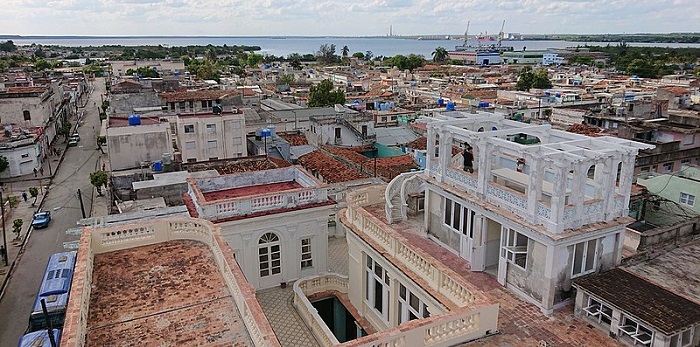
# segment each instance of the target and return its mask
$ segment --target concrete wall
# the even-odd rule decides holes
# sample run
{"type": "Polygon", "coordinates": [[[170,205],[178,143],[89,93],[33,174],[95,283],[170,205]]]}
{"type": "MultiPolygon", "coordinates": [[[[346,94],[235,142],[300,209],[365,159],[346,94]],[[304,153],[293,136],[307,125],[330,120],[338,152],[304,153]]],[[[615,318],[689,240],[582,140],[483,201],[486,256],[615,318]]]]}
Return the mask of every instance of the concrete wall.
{"type": "Polygon", "coordinates": [[[18,177],[19,176],[32,174],[34,169],[41,167],[41,155],[42,155],[40,147],[38,143],[30,143],[29,145],[13,148],[9,148],[0,150],[0,155],[6,158],[10,166],[5,171],[0,174],[0,178],[18,177]]]}
{"type": "Polygon", "coordinates": [[[134,108],[151,107],[160,107],[161,103],[156,92],[154,91],[146,91],[138,93],[111,94],[110,99],[110,107],[113,112],[119,114],[125,114],[134,112],[134,108]]]}
{"type": "Polygon", "coordinates": [[[229,114],[221,116],[185,117],[178,117],[177,122],[177,126],[178,148],[182,154],[183,162],[192,159],[196,159],[196,161],[205,161],[211,158],[224,159],[247,156],[244,115],[242,114],[229,114]],[[194,133],[185,133],[185,126],[194,126],[194,133]],[[206,130],[208,125],[214,125],[215,131],[206,130]],[[216,141],[216,147],[210,148],[210,141],[216,141]],[[190,143],[194,143],[194,148],[190,148],[190,143]]]}
{"type": "Polygon", "coordinates": [[[332,214],[331,207],[325,207],[291,212],[244,219],[218,224],[221,228],[223,237],[236,254],[236,258],[248,280],[257,290],[278,286],[283,282],[290,282],[303,277],[315,275],[328,271],[327,257],[328,247],[328,216],[332,214]],[[261,236],[270,231],[279,237],[281,250],[281,274],[261,278],[260,273],[258,256],[258,242],[261,236]],[[301,242],[302,238],[311,238],[311,247],[313,264],[311,268],[301,270],[301,242]]]}
{"type": "Polygon", "coordinates": [[[157,161],[162,159],[163,154],[173,152],[168,123],[162,123],[154,125],[144,125],[132,127],[107,128],[107,145],[110,161],[110,166],[112,170],[120,170],[140,167],[141,161],[157,161]]]}

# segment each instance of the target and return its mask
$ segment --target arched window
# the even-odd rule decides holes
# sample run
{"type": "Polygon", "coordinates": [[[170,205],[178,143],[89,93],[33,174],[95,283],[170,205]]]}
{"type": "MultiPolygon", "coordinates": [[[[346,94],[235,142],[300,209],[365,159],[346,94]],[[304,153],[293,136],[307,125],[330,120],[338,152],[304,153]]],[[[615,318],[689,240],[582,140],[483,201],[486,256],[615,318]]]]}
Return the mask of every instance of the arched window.
{"type": "Polygon", "coordinates": [[[259,240],[259,246],[258,250],[259,256],[259,263],[260,277],[267,277],[267,276],[280,274],[281,270],[281,259],[280,242],[279,237],[275,234],[270,232],[262,235],[259,240]]]}

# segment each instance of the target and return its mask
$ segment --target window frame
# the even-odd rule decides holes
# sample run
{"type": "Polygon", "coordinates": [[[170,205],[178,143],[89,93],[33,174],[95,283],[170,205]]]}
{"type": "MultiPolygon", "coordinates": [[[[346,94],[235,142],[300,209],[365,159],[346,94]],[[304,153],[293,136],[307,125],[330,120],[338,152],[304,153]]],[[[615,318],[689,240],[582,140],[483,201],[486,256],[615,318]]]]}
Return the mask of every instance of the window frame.
{"type": "Polygon", "coordinates": [[[217,128],[215,123],[210,123],[212,124],[206,124],[206,130],[207,134],[216,134],[217,128]]]}
{"type": "Polygon", "coordinates": [[[365,280],[366,280],[365,289],[365,304],[369,307],[385,321],[388,323],[389,319],[390,284],[391,279],[386,268],[375,261],[368,255],[366,253],[365,280]],[[381,299],[382,301],[378,306],[377,299],[381,299]],[[378,283],[381,291],[377,293],[378,283]],[[380,272],[381,276],[376,273],[380,272]]]}
{"type": "Polygon", "coordinates": [[[208,140],[207,143],[207,149],[217,149],[218,147],[218,141],[216,140],[208,140]]]}
{"type": "Polygon", "coordinates": [[[526,272],[528,259],[528,251],[530,238],[523,234],[513,229],[507,228],[505,233],[506,239],[502,240],[501,251],[501,256],[506,259],[507,262],[512,264],[526,272]],[[522,238],[525,238],[525,245],[522,244],[522,238]],[[523,264],[520,264],[521,260],[523,264]]]}
{"type": "Polygon", "coordinates": [[[630,317],[623,314],[622,323],[618,328],[618,332],[629,337],[633,340],[635,345],[638,343],[645,346],[650,346],[654,339],[654,331],[630,317]],[[642,340],[638,338],[644,334],[650,335],[648,340],[642,340]]]}
{"type": "Polygon", "coordinates": [[[670,347],[688,347],[692,346],[694,332],[694,328],[689,328],[678,333],[672,336],[670,342],[670,347]],[[686,332],[687,334],[687,341],[686,338],[686,332]]]}
{"type": "Polygon", "coordinates": [[[600,244],[599,239],[593,239],[577,243],[572,245],[573,248],[571,256],[571,279],[591,273],[593,273],[596,271],[598,263],[598,255],[600,244]],[[580,268],[576,270],[576,253],[580,246],[581,248],[581,255],[580,268]],[[594,244],[593,257],[593,261],[590,265],[590,269],[588,267],[589,262],[588,262],[590,254],[589,250],[592,241],[594,244]]]}
{"type": "Polygon", "coordinates": [[[591,319],[595,319],[597,323],[605,325],[609,327],[612,322],[612,317],[613,311],[612,307],[605,305],[602,300],[589,296],[587,303],[587,307],[583,308],[583,311],[586,312],[586,317],[589,317],[591,319]],[[607,321],[606,321],[602,318],[607,318],[607,321]]]}
{"type": "Polygon", "coordinates": [[[185,141],[184,149],[187,150],[192,150],[196,149],[196,142],[194,141],[187,141],[186,143],[185,141]]]}
{"type": "Polygon", "coordinates": [[[694,206],[694,203],[695,195],[683,192],[680,192],[679,201],[679,203],[690,206],[694,206]]]}
{"type": "Polygon", "coordinates": [[[408,288],[398,281],[399,285],[397,299],[398,304],[397,309],[397,325],[416,319],[428,318],[430,315],[429,311],[425,302],[408,288]],[[418,302],[418,311],[411,304],[411,297],[415,297],[418,302]],[[414,318],[410,318],[412,314],[414,318]]]}
{"type": "Polygon", "coordinates": [[[190,134],[195,133],[194,126],[193,124],[186,124],[183,126],[183,130],[185,134],[190,134]],[[189,128],[189,132],[188,130],[189,128]]]}
{"type": "Polygon", "coordinates": [[[458,202],[445,197],[444,202],[444,216],[442,222],[445,226],[454,232],[463,234],[473,239],[474,235],[474,227],[475,211],[472,210],[463,205],[458,202]],[[457,211],[458,216],[455,215],[455,211],[457,211]]]}
{"type": "Polygon", "coordinates": [[[301,270],[310,269],[308,268],[313,268],[313,256],[312,237],[302,238],[300,245],[301,245],[300,262],[301,270]]]}
{"type": "Polygon", "coordinates": [[[282,245],[279,237],[276,233],[268,232],[258,237],[258,274],[260,278],[269,277],[282,274],[282,256],[281,258],[282,245]],[[265,252],[260,253],[264,248],[265,252]],[[263,268],[263,264],[265,264],[266,268],[263,268]],[[262,255],[266,256],[264,260],[262,255]],[[266,274],[262,274],[265,270],[266,274]]]}

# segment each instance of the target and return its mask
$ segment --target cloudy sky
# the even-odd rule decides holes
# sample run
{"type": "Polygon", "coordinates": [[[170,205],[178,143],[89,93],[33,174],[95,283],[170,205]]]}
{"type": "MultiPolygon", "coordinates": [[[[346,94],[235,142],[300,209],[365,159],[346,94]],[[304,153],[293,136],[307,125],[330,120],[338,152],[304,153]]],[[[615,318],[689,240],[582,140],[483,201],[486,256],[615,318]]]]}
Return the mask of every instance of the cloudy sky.
{"type": "Polygon", "coordinates": [[[157,35],[276,36],[297,35],[324,36],[328,35],[353,36],[387,35],[391,24],[397,35],[458,34],[465,32],[467,21],[471,21],[470,34],[482,32],[495,33],[499,31],[502,21],[506,20],[505,32],[558,34],[573,33],[700,32],[700,0],[418,0],[179,0],[2,0],[1,9],[0,34],[35,35],[157,35]]]}

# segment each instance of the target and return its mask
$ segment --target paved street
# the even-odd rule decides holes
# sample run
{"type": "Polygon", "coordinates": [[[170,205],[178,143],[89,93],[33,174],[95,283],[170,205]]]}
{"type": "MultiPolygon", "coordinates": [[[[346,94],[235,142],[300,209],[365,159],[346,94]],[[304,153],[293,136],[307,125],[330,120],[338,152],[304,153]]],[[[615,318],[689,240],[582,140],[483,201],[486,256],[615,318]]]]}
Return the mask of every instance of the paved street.
{"type": "MultiPolygon", "coordinates": [[[[84,112],[82,123],[78,129],[81,139],[78,147],[68,148],[61,164],[56,173],[41,208],[52,212],[53,219],[49,227],[45,229],[32,230],[24,251],[18,258],[16,267],[11,274],[9,283],[3,296],[0,300],[0,347],[14,347],[26,329],[30,311],[48,259],[51,254],[62,251],[64,242],[77,240],[78,236],[66,235],[65,230],[76,227],[76,221],[82,217],[77,192],[78,188],[82,190],[86,212],[89,216],[92,204],[93,188],[89,181],[89,174],[95,170],[100,153],[96,148],[96,133],[100,128],[97,108],[93,103],[100,104],[100,95],[105,93],[105,79],[97,78],[94,82],[94,89],[87,102],[86,107],[79,110],[84,112]]],[[[11,189],[16,192],[38,184],[37,182],[15,182],[11,189]]],[[[62,138],[58,138],[56,148],[66,148],[62,138]]],[[[8,229],[8,237],[13,235],[8,229]]],[[[71,119],[72,124],[77,120],[71,119]]],[[[45,179],[43,185],[47,184],[45,179]]]]}

